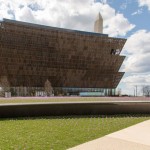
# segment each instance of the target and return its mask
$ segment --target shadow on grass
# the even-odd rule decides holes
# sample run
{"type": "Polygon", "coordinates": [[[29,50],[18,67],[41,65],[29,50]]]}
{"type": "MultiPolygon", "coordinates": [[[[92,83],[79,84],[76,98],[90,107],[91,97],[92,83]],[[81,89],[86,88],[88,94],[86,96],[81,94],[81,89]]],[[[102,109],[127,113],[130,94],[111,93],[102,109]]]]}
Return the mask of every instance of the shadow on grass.
{"type": "Polygon", "coordinates": [[[15,120],[30,120],[45,119],[81,119],[86,118],[84,119],[89,118],[123,118],[127,117],[132,118],[132,117],[137,118],[146,117],[146,118],[150,117],[150,114],[118,114],[116,115],[78,115],[62,116],[47,116],[31,117],[24,117],[8,118],[0,118],[0,121],[15,120]]]}

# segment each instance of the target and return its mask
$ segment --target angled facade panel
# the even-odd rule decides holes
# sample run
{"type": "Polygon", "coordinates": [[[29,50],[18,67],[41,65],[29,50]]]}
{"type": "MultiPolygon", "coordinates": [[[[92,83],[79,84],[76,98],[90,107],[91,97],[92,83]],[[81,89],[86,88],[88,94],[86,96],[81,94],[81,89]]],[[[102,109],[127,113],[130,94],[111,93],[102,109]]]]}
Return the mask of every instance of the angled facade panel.
{"type": "Polygon", "coordinates": [[[4,19],[0,24],[0,76],[7,76],[11,86],[13,87],[17,87],[21,86],[26,87],[43,87],[46,80],[48,79],[51,83],[53,87],[76,88],[103,88],[114,89],[118,84],[123,75],[124,74],[118,72],[121,65],[125,57],[119,55],[126,41],[126,39],[108,37],[108,35],[104,34],[88,32],[72,30],[58,28],[39,25],[4,19]]]}

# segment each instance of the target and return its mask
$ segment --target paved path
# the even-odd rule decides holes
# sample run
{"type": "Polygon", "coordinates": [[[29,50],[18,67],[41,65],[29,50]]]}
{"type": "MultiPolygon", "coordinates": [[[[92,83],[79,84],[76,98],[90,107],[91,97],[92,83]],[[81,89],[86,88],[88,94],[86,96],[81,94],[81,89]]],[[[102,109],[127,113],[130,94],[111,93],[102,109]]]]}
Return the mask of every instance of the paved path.
{"type": "Polygon", "coordinates": [[[149,120],[127,128],[113,133],[98,139],[82,144],[73,148],[68,149],[71,150],[150,150],[150,120],[149,120]]]}

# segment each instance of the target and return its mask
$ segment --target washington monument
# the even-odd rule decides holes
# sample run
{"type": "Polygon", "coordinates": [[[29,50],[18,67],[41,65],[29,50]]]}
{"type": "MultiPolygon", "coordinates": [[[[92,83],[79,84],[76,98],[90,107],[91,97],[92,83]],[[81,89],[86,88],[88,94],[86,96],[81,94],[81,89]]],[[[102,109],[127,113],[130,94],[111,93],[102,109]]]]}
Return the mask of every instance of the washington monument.
{"type": "Polygon", "coordinates": [[[94,24],[94,32],[99,33],[103,33],[103,19],[100,13],[98,13],[98,15],[94,24]]]}

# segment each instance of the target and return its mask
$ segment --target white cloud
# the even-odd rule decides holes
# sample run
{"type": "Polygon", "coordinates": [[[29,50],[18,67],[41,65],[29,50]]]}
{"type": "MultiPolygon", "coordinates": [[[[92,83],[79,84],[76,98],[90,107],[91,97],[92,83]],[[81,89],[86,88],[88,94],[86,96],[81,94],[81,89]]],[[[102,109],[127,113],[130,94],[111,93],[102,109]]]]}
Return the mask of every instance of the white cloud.
{"type": "Polygon", "coordinates": [[[145,30],[140,30],[136,32],[129,37],[125,45],[124,50],[125,51],[131,54],[136,54],[149,53],[150,51],[150,43],[149,45],[150,37],[150,32],[149,32],[145,30]]]}
{"type": "Polygon", "coordinates": [[[138,9],[138,10],[134,12],[131,14],[132,16],[142,14],[143,13],[143,9],[138,9]]]}
{"type": "Polygon", "coordinates": [[[122,94],[136,95],[135,94],[137,89],[137,94],[138,96],[142,96],[143,94],[143,90],[142,90],[145,85],[150,85],[150,73],[146,73],[148,74],[143,74],[131,75],[122,79],[121,82],[121,84],[123,84],[122,94]]]}
{"type": "Polygon", "coordinates": [[[125,66],[125,71],[128,72],[139,73],[148,72],[150,71],[150,67],[148,66],[150,66],[150,62],[149,57],[150,59],[150,53],[148,54],[137,54],[130,56],[129,57],[125,63],[123,64],[127,64],[125,66]]]}
{"type": "Polygon", "coordinates": [[[122,82],[127,83],[131,85],[143,85],[150,84],[150,74],[145,74],[143,75],[134,75],[126,77],[123,79],[122,78],[122,82]]]}
{"type": "Polygon", "coordinates": [[[150,32],[149,32],[145,30],[140,30],[138,31],[129,37],[124,47],[123,52],[124,53],[128,54],[128,56],[126,60],[124,62],[124,69],[123,69],[125,72],[138,73],[150,72],[150,54],[150,43],[149,45],[150,37],[150,32]]]}
{"type": "Polygon", "coordinates": [[[110,17],[109,19],[105,21],[105,24],[106,28],[104,28],[104,32],[108,33],[112,36],[115,36],[120,35],[125,36],[128,31],[132,30],[135,26],[135,25],[129,23],[129,21],[122,15],[124,14],[118,14],[114,15],[111,19],[110,17]],[[107,27],[108,23],[109,25],[107,29],[107,27]]]}
{"type": "Polygon", "coordinates": [[[123,11],[124,10],[127,8],[127,3],[122,3],[120,7],[123,11]]]}
{"type": "Polygon", "coordinates": [[[107,0],[100,0],[101,3],[106,4],[108,3],[107,0]]]}
{"type": "Polygon", "coordinates": [[[126,60],[124,61],[123,66],[124,66],[122,70],[126,72],[127,77],[125,77],[121,80],[121,84],[119,85],[123,85],[123,93],[133,94],[135,86],[136,85],[138,85],[138,94],[139,96],[142,92],[141,91],[142,86],[140,85],[150,85],[150,43],[149,45],[150,37],[150,32],[149,32],[145,30],[139,30],[129,37],[122,52],[126,54],[127,56],[126,60]]]}
{"type": "Polygon", "coordinates": [[[16,0],[0,0],[0,18],[7,18],[14,19],[22,21],[31,22],[52,26],[67,28],[74,29],[78,30],[93,31],[93,29],[94,21],[99,11],[102,15],[104,19],[104,33],[106,33],[110,35],[111,36],[122,36],[126,35],[129,31],[133,29],[136,26],[129,22],[127,18],[125,18],[123,14],[119,13],[115,14],[115,9],[111,7],[107,4],[107,0],[103,0],[103,3],[97,2],[94,1],[96,0],[75,0],[77,1],[71,0],[62,0],[64,1],[56,0],[51,1],[47,0],[42,1],[40,0],[28,0],[24,1],[16,0]],[[13,12],[14,13],[9,13],[9,12],[13,12]]]}
{"type": "Polygon", "coordinates": [[[20,10],[21,13],[17,15],[16,14],[16,19],[26,21],[32,23],[36,22],[35,18],[32,11],[29,7],[25,6],[20,10]]]}
{"type": "Polygon", "coordinates": [[[150,11],[150,0],[138,0],[139,6],[147,6],[150,11]]]}

